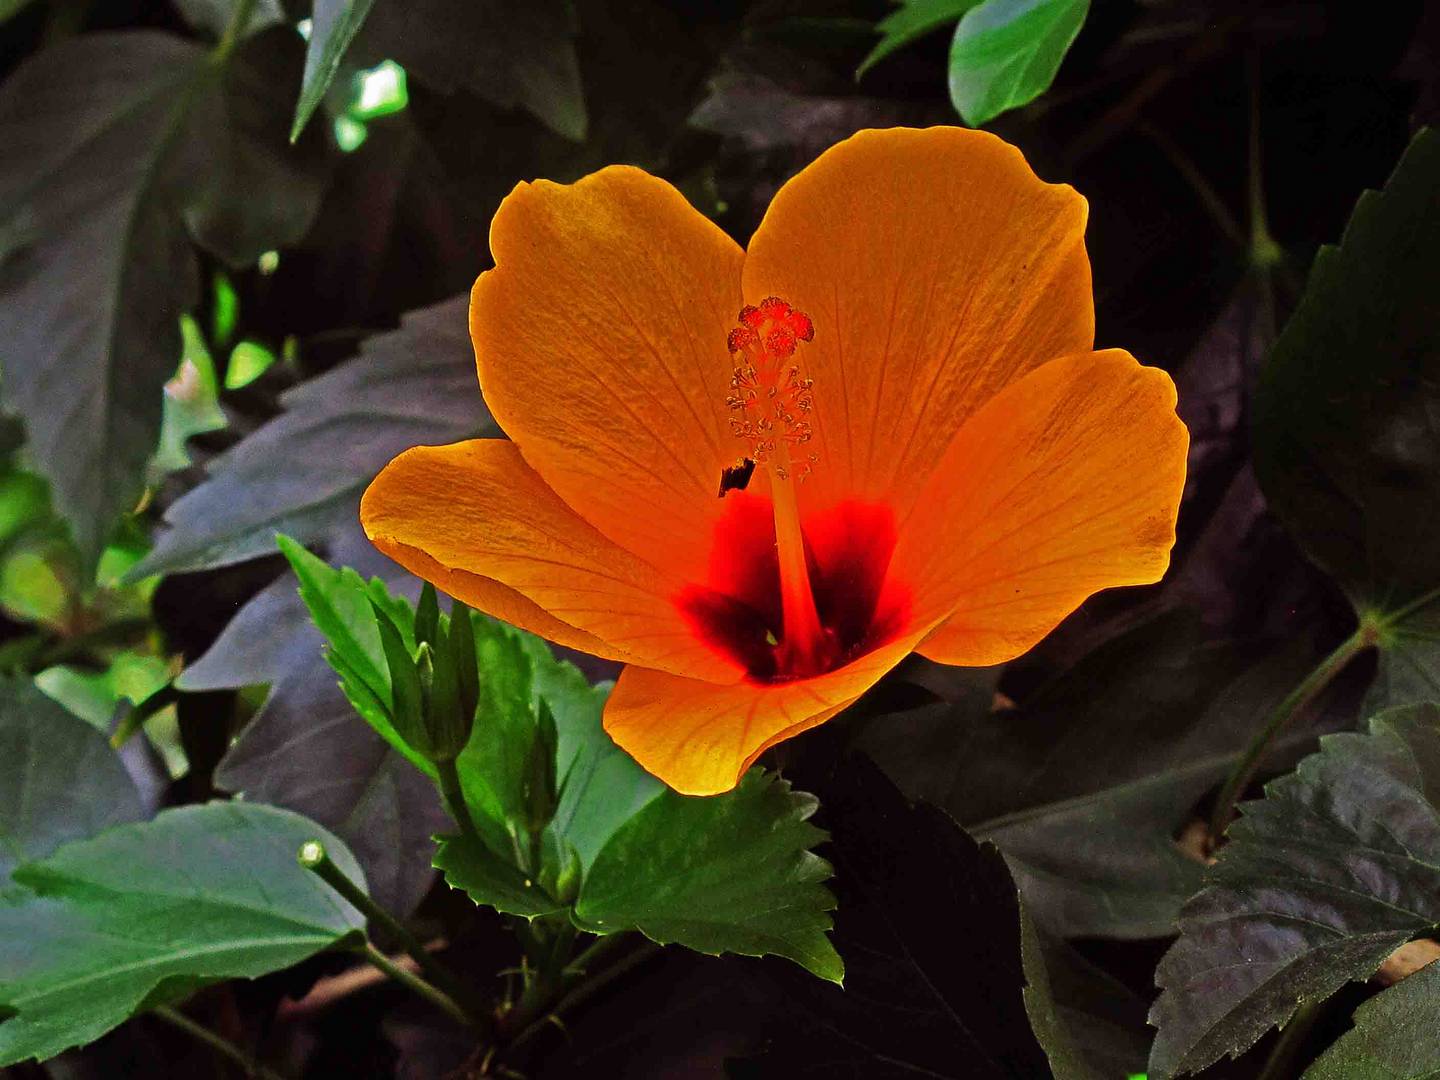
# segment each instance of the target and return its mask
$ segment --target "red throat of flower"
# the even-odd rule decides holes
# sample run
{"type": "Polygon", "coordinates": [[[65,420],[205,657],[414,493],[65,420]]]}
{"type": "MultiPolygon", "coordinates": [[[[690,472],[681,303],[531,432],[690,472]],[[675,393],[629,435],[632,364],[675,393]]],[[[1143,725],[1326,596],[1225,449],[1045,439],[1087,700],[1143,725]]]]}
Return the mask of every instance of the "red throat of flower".
{"type": "Polygon", "coordinates": [[[810,318],[778,297],[769,297],[756,306],[745,306],[738,315],[739,326],[729,334],[728,347],[735,364],[728,403],[732,433],[750,444],[750,458],[770,471],[773,513],[784,623],[777,666],[783,671],[826,671],[835,660],[836,642],[820,621],[812,589],[795,488],[812,471],[817,457],[805,449],[811,438],[812,381],[804,378],[793,359],[798,343],[812,341],[815,332],[810,318]]]}

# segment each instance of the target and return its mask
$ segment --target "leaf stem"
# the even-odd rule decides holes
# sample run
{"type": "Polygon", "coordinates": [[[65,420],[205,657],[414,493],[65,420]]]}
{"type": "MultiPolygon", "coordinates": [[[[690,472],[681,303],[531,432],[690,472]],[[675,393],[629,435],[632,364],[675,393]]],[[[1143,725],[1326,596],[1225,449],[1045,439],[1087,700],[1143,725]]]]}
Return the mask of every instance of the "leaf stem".
{"type": "Polygon", "coordinates": [[[1279,1038],[1273,1047],[1257,1080],[1281,1080],[1298,1075],[1300,1070],[1296,1067],[1295,1059],[1303,1044],[1323,1012],[1329,999],[1322,999],[1301,1006],[1282,1030],[1279,1038]]]}
{"type": "Polygon", "coordinates": [[[1251,48],[1246,57],[1246,67],[1248,90],[1248,181],[1250,244],[1250,260],[1257,268],[1268,269],[1283,261],[1284,253],[1269,231],[1264,186],[1261,138],[1259,52],[1251,48]]]}
{"type": "Polygon", "coordinates": [[[198,1041],[202,1042],[237,1064],[248,1076],[266,1080],[284,1080],[280,1075],[252,1058],[224,1037],[196,1022],[170,1006],[158,1006],[152,1010],[153,1015],[182,1030],[198,1041]]]}
{"type": "MultiPolygon", "coordinates": [[[[311,871],[372,922],[382,927],[409,955],[450,1004],[455,1006],[463,1024],[489,1035],[492,1025],[486,1012],[475,999],[475,993],[427,950],[424,945],[388,912],[378,905],[335,864],[319,841],[311,840],[302,845],[297,859],[304,868],[311,871]]],[[[375,964],[389,975],[392,967],[375,964]]],[[[410,979],[418,978],[411,973],[405,972],[410,979]]]]}
{"type": "Polygon", "coordinates": [[[256,0],[237,0],[230,19],[220,40],[212,53],[212,61],[218,65],[224,64],[236,48],[251,20],[256,0]]]}
{"type": "Polygon", "coordinates": [[[462,1026],[474,1028],[474,1021],[464,1008],[453,998],[420,976],[393,961],[367,941],[357,952],[393,981],[405,987],[443,1011],[462,1026]]]}
{"type": "Polygon", "coordinates": [[[454,758],[435,762],[440,789],[452,816],[467,839],[483,844],[468,808],[454,758]]]}
{"type": "Polygon", "coordinates": [[[660,951],[660,946],[643,939],[636,945],[637,934],[618,933],[599,938],[585,949],[567,966],[561,979],[542,1000],[521,1001],[507,1019],[507,1025],[519,1032],[506,1047],[507,1052],[515,1051],[537,1036],[548,1024],[557,1022],[559,1015],[579,1005],[609,984],[653,957],[660,951]],[[609,963],[614,954],[620,954],[619,959],[609,963]]]}
{"type": "Polygon", "coordinates": [[[1274,741],[1293,719],[1311,703],[1355,657],[1376,643],[1380,630],[1378,624],[1370,619],[1363,619],[1361,625],[1284,698],[1271,714],[1266,724],[1252,739],[1231,771],[1219,795],[1211,818],[1210,831],[1212,845],[1219,841],[1233,818],[1236,804],[1274,741]]]}

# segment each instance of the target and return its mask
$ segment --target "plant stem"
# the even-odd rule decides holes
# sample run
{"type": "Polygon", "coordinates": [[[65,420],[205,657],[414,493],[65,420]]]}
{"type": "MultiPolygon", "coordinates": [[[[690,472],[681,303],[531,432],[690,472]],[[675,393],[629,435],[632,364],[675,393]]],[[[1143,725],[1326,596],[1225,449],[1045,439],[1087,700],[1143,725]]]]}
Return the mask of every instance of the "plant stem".
{"type": "Polygon", "coordinates": [[[172,680],[141,701],[133,705],[130,709],[120,720],[109,741],[112,748],[118,750],[135,734],[143,728],[146,721],[163,709],[179,701],[180,695],[172,680]]]}
{"type": "Polygon", "coordinates": [[[219,1053],[233,1061],[251,1077],[257,1077],[261,1080],[284,1080],[279,1074],[256,1061],[224,1037],[197,1023],[174,1008],[167,1006],[159,1006],[152,1010],[155,1016],[184,1031],[197,1040],[206,1044],[219,1053]]]}
{"type": "Polygon", "coordinates": [[[437,1007],[465,1027],[474,1027],[474,1021],[462,1006],[450,996],[415,973],[395,963],[371,943],[367,942],[356,951],[393,981],[405,987],[437,1007]]]}
{"type": "Polygon", "coordinates": [[[86,658],[92,655],[95,650],[109,646],[130,644],[144,638],[154,625],[147,618],[127,618],[114,621],[98,628],[57,641],[44,650],[33,662],[35,670],[86,658]]]}
{"type": "Polygon", "coordinates": [[[483,843],[468,809],[454,759],[435,761],[441,791],[452,816],[466,838],[478,843],[483,843]]]}
{"type": "Polygon", "coordinates": [[[1257,1080],[1287,1080],[1300,1072],[1293,1061],[1322,1013],[1328,1001],[1322,1000],[1301,1006],[1282,1030],[1257,1080]]]}
{"type": "Polygon", "coordinates": [[[230,19],[222,36],[212,54],[213,62],[219,65],[226,62],[243,36],[245,30],[250,23],[256,0],[237,0],[230,19]]]}
{"type": "MultiPolygon", "coordinates": [[[[452,1005],[459,1001],[460,1019],[467,1025],[488,1035],[492,1026],[484,1009],[480,1007],[472,990],[431,954],[417,938],[389,913],[379,906],[336,865],[318,841],[310,841],[301,846],[298,858],[301,865],[311,871],[371,921],[383,927],[415,961],[417,965],[452,1005]]],[[[392,966],[380,968],[390,974],[392,966]]],[[[417,978],[406,972],[411,979],[417,978]]]]}
{"type": "Polygon", "coordinates": [[[661,946],[643,940],[613,964],[603,967],[593,975],[589,974],[599,960],[630,946],[635,935],[624,933],[603,937],[583,951],[570,966],[570,976],[560,984],[549,1003],[523,1018],[523,1026],[516,1022],[519,1032],[506,1048],[513,1052],[532,1039],[558,1016],[581,1004],[603,988],[658,954],[661,946]]]}
{"type": "Polygon", "coordinates": [[[1212,845],[1220,840],[1233,817],[1235,806],[1273,742],[1297,714],[1313,701],[1356,656],[1376,643],[1379,629],[1372,620],[1362,620],[1361,625],[1284,698],[1271,714],[1266,724],[1251,740],[1240,759],[1232,769],[1218,798],[1212,815],[1210,829],[1212,845]]]}

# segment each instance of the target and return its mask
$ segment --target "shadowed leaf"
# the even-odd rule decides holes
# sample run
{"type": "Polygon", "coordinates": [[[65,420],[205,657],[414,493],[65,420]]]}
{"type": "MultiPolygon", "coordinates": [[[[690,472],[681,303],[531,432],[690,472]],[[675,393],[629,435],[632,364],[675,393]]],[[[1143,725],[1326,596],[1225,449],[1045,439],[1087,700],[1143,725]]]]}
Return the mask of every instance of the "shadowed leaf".
{"type": "Polygon", "coordinates": [[[1255,403],[1256,472],[1269,501],[1311,559],[1340,583],[1360,616],[1379,626],[1380,668],[1369,704],[1371,708],[1435,698],[1440,690],[1440,546],[1423,541],[1440,526],[1440,323],[1435,317],[1434,282],[1440,279],[1440,133],[1427,130],[1417,134],[1383,191],[1362,194],[1338,246],[1324,246],[1317,255],[1301,303],[1283,331],[1264,370],[1255,403]]]}
{"type": "Polygon", "coordinates": [[[1303,1080],[1431,1080],[1440,1075],[1440,1041],[1433,1036],[1440,1030],[1440,963],[1433,962],[1360,1006],[1355,1013],[1353,1029],[1346,1033],[1306,1070],[1303,1080]]]}
{"type": "Polygon", "coordinates": [[[1265,799],[1244,804],[1203,890],[1182,910],[1179,939],[1162,960],[1155,978],[1163,989],[1150,1018],[1159,1031],[1151,1059],[1152,1076],[1169,1077],[1202,1070],[1225,1054],[1243,1052],[1271,1028],[1285,1024],[1299,1006],[1325,999],[1349,981],[1367,979],[1395,948],[1440,922],[1440,708],[1429,705],[1388,711],[1371,720],[1369,734],[1337,734],[1322,739],[1322,751],[1302,761],[1296,772],[1267,785],[1265,799]]]}
{"type": "Polygon", "coordinates": [[[142,819],[144,812],[135,786],[106,739],[85,721],[77,719],[27,682],[0,683],[0,803],[0,893],[4,892],[15,865],[44,858],[67,841],[87,838],[113,825],[142,819]]]}
{"type": "Polygon", "coordinates": [[[164,385],[181,358],[178,316],[199,300],[192,238],[229,262],[243,263],[300,237],[318,206],[319,176],[277,149],[273,124],[274,65],[286,56],[269,37],[258,38],[220,65],[195,44],[165,34],[139,31],[73,37],[28,59],[0,88],[0,142],[12,149],[0,159],[0,354],[9,404],[26,418],[31,458],[51,484],[56,507],[71,524],[82,554],[93,566],[117,515],[135,504],[159,436],[164,385]]]}

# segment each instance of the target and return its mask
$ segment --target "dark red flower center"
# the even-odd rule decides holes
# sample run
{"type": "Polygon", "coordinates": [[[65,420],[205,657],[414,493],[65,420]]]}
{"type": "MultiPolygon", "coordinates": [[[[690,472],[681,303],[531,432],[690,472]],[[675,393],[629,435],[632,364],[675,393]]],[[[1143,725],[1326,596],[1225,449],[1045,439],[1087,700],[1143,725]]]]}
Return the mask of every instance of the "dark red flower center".
{"type": "Polygon", "coordinates": [[[675,600],[695,634],[717,652],[743,666],[751,682],[772,683],[816,676],[840,667],[890,640],[902,629],[910,605],[904,588],[886,579],[896,539],[894,515],[888,506],[851,500],[802,519],[808,575],[823,639],[803,651],[784,647],[784,617],[774,518],[770,500],[748,492],[731,492],[724,515],[716,525],[705,583],[686,587],[675,600]],[[794,656],[813,657],[797,666],[794,656]]]}

